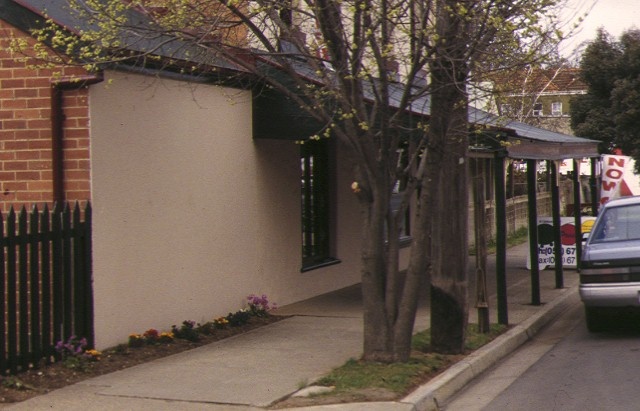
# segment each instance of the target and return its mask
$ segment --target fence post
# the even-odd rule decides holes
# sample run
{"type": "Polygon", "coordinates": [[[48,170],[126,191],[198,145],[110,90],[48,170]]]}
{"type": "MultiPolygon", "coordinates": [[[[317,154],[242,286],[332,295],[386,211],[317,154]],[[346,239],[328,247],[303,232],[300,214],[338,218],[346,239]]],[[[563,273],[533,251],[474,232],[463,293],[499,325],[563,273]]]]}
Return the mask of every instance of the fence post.
{"type": "Polygon", "coordinates": [[[87,233],[87,219],[90,218],[90,210],[85,212],[85,223],[83,224],[80,219],[81,213],[80,207],[78,202],[76,202],[73,214],[73,249],[74,299],[74,329],[76,335],[86,338],[89,347],[93,347],[94,343],[92,321],[93,313],[92,302],[90,297],[91,293],[91,270],[86,260],[91,256],[86,252],[91,240],[87,233]]]}
{"type": "Polygon", "coordinates": [[[16,242],[15,234],[16,222],[16,217],[15,210],[11,206],[7,221],[7,301],[8,305],[7,314],[7,323],[8,333],[7,337],[8,349],[8,363],[10,371],[15,374],[17,371],[17,355],[18,351],[17,344],[17,273],[16,248],[15,250],[16,242]]]}
{"type": "Polygon", "coordinates": [[[29,355],[29,301],[28,262],[28,241],[27,218],[27,209],[23,206],[20,211],[18,219],[18,241],[19,263],[19,308],[20,312],[19,319],[19,364],[22,370],[28,369],[30,360],[29,355]]]}
{"type": "Polygon", "coordinates": [[[55,203],[52,215],[51,245],[52,243],[52,259],[53,315],[53,339],[54,343],[65,338],[62,328],[63,322],[63,289],[64,285],[63,278],[62,238],[62,229],[60,203],[55,203]]]}
{"type": "Polygon", "coordinates": [[[52,294],[54,289],[51,282],[51,258],[50,254],[52,237],[50,229],[50,225],[51,217],[49,207],[45,203],[41,216],[41,223],[40,225],[42,233],[41,256],[41,263],[42,269],[41,276],[42,298],[42,346],[45,359],[48,364],[51,360],[51,357],[54,353],[52,348],[54,343],[52,336],[52,329],[51,325],[52,317],[52,294]]]}
{"type": "Polygon", "coordinates": [[[34,206],[30,215],[30,220],[29,229],[31,239],[30,244],[30,292],[31,300],[30,313],[31,329],[30,333],[31,357],[31,362],[34,368],[38,367],[42,356],[41,333],[41,283],[39,253],[39,246],[42,242],[39,227],[39,211],[37,206],[34,206]]]}
{"type": "Polygon", "coordinates": [[[85,286],[85,308],[84,312],[85,316],[84,321],[87,341],[90,347],[95,348],[94,317],[93,283],[92,256],[92,210],[91,205],[88,201],[85,208],[85,219],[83,227],[83,248],[84,254],[83,278],[85,286]]]}
{"type": "Polygon", "coordinates": [[[63,320],[64,324],[63,328],[64,332],[63,338],[68,338],[74,334],[73,323],[73,285],[72,258],[71,236],[72,230],[70,209],[68,203],[66,203],[62,213],[63,255],[63,320]]]}
{"type": "Polygon", "coordinates": [[[2,296],[0,307],[0,372],[4,375],[8,369],[7,364],[7,353],[6,334],[7,330],[5,325],[7,308],[6,301],[7,290],[5,286],[6,275],[5,268],[5,249],[7,248],[7,244],[4,233],[4,219],[0,211],[0,244],[2,245],[2,249],[0,253],[0,296],[2,296]]]}

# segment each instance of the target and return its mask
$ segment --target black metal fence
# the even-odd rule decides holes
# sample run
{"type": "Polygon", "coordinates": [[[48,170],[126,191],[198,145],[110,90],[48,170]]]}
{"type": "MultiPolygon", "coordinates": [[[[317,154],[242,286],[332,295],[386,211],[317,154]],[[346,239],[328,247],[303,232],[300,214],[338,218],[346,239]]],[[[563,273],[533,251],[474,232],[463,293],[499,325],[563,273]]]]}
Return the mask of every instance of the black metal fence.
{"type": "Polygon", "coordinates": [[[24,206],[17,214],[12,207],[5,217],[0,213],[0,242],[2,249],[0,256],[0,294],[2,301],[0,312],[0,374],[14,374],[53,360],[55,356],[54,346],[58,341],[65,340],[74,335],[87,338],[90,348],[94,345],[93,316],[91,242],[91,207],[88,202],[82,211],[79,204],[75,203],[72,211],[68,204],[54,206],[52,211],[45,205],[41,212],[36,206],[28,213],[24,206]]]}

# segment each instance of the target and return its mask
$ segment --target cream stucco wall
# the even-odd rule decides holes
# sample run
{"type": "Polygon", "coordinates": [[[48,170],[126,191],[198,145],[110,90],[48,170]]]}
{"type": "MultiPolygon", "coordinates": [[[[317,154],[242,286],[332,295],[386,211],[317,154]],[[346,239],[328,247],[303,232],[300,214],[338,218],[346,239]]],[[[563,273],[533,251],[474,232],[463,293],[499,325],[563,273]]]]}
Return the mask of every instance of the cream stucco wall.
{"type": "Polygon", "coordinates": [[[92,189],[94,214],[93,243],[96,345],[102,348],[125,342],[130,333],[140,333],[150,328],[165,330],[185,320],[206,321],[242,308],[249,293],[264,293],[281,306],[358,282],[359,216],[353,195],[349,192],[350,168],[344,160],[339,161],[337,193],[337,232],[336,257],[342,260],[340,264],[300,274],[300,203],[299,148],[291,142],[252,140],[250,92],[222,87],[199,85],[120,72],[106,72],[106,82],[92,87],[90,92],[92,189]]]}

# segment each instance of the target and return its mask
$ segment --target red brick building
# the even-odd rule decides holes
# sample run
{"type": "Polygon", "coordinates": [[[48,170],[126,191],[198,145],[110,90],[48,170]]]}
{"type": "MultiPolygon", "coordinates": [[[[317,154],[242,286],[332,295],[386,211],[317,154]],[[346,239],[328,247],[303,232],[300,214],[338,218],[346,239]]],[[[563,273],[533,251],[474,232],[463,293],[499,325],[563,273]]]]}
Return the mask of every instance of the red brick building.
{"type": "Polygon", "coordinates": [[[0,20],[0,211],[5,212],[11,207],[51,204],[56,201],[82,201],[91,199],[90,174],[88,94],[87,84],[99,80],[85,74],[82,69],[73,67],[61,67],[53,69],[33,69],[34,62],[12,52],[10,48],[11,39],[21,38],[35,45],[34,40],[24,32],[0,20]],[[73,76],[81,81],[72,80],[73,76]]]}

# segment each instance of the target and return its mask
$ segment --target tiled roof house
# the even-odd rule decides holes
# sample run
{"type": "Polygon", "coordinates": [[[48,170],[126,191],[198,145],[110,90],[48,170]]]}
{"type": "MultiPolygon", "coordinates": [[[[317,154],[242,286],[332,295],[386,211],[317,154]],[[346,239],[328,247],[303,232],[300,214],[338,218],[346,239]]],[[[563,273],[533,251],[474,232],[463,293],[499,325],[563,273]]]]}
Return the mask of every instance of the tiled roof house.
{"type": "Polygon", "coordinates": [[[585,84],[580,78],[578,68],[564,67],[557,68],[537,69],[526,69],[496,76],[493,80],[496,93],[495,97],[498,109],[500,115],[554,131],[571,135],[569,111],[572,97],[576,95],[585,94],[587,89],[585,84]]]}

